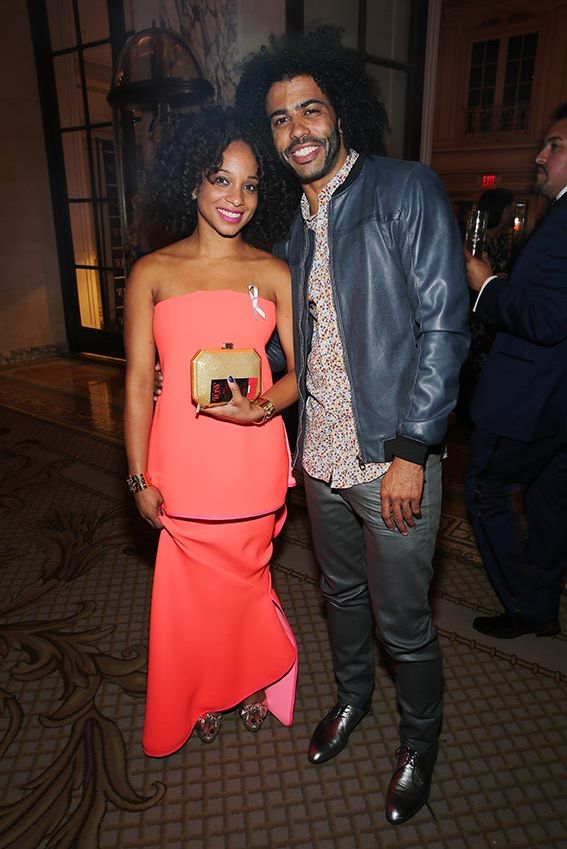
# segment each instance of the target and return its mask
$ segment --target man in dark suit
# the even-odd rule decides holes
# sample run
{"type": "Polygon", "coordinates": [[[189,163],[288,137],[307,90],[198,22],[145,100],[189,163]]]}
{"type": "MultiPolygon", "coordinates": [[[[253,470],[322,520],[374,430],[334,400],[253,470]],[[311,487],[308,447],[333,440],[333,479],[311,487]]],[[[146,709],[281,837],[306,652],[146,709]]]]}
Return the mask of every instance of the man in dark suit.
{"type": "Polygon", "coordinates": [[[559,633],[559,604],[567,561],[567,102],[560,106],[535,161],[537,167],[536,190],[551,200],[552,206],[525,246],[508,280],[493,276],[489,264],[467,255],[468,286],[480,293],[473,309],[482,317],[491,318],[498,331],[471,405],[471,415],[476,427],[472,440],[470,461],[465,484],[465,493],[475,536],[492,584],[505,610],[501,615],[475,618],[473,626],[477,631],[498,638],[512,638],[528,633],[545,636],[559,633]],[[524,500],[525,522],[518,508],[518,500],[524,500]]]}

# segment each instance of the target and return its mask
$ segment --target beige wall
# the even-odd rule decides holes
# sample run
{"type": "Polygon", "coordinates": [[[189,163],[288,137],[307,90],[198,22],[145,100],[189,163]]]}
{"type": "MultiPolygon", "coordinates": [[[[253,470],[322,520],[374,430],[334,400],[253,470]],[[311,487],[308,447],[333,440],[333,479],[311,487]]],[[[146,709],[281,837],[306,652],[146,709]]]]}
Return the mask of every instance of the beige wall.
{"type": "Polygon", "coordinates": [[[61,292],[46,158],[34,60],[26,4],[9,0],[0,0],[0,18],[5,33],[9,33],[0,52],[0,77],[4,82],[0,96],[0,112],[3,117],[3,129],[0,135],[0,251],[2,258],[0,266],[0,362],[41,353],[66,346],[61,292]]]}

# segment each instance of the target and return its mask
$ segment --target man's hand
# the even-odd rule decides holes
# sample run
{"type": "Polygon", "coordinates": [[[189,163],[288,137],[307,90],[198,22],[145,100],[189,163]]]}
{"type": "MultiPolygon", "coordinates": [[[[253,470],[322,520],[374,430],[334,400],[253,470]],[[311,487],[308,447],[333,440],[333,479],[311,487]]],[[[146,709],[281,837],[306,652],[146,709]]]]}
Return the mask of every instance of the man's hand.
{"type": "Polygon", "coordinates": [[[467,279],[469,287],[474,291],[479,292],[483,284],[493,273],[492,267],[488,261],[487,253],[483,253],[483,260],[473,257],[469,251],[465,248],[465,256],[467,279]]]}
{"type": "Polygon", "coordinates": [[[415,527],[415,517],[420,518],[421,514],[420,504],[423,491],[424,479],[424,470],[421,465],[399,458],[395,457],[389,469],[383,476],[381,482],[381,514],[384,522],[390,530],[398,529],[403,535],[408,535],[408,529],[415,527]]]}

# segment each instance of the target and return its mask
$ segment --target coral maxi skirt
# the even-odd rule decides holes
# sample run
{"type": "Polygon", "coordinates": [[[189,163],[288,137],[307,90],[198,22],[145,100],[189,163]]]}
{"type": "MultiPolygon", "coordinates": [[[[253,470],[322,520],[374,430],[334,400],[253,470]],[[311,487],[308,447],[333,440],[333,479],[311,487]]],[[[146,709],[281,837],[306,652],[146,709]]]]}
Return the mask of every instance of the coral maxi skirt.
{"type": "Polygon", "coordinates": [[[161,757],[172,754],[187,741],[199,716],[209,711],[219,712],[230,709],[258,690],[265,689],[269,710],[286,726],[292,722],[297,670],[297,650],[294,638],[272,586],[269,565],[272,552],[272,540],[282,523],[282,512],[233,521],[208,521],[181,519],[163,516],[165,528],[161,533],[157,556],[152,597],[147,701],[142,746],[147,755],[161,757]]]}

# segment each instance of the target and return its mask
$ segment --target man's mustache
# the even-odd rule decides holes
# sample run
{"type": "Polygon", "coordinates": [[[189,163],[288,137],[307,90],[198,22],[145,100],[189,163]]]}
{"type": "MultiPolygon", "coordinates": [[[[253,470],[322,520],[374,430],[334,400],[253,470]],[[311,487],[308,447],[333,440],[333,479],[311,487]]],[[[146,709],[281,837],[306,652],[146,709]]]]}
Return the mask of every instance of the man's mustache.
{"type": "Polygon", "coordinates": [[[299,146],[307,143],[311,143],[323,145],[324,141],[318,138],[307,135],[295,140],[286,147],[283,152],[283,156],[287,156],[291,155],[292,150],[299,146]]]}

